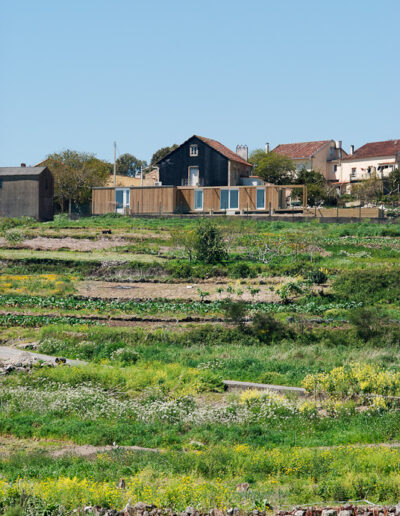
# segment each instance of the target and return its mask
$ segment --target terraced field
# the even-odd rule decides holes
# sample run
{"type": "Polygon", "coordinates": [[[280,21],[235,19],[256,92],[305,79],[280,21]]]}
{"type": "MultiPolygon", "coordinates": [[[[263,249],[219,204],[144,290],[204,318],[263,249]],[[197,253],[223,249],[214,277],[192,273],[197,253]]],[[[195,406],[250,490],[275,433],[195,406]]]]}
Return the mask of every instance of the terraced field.
{"type": "Polygon", "coordinates": [[[225,218],[213,222],[227,252],[217,261],[199,257],[194,244],[204,221],[180,218],[149,219],[108,216],[70,221],[62,216],[49,223],[3,219],[0,224],[0,329],[2,346],[25,349],[23,363],[4,360],[0,382],[0,510],[21,504],[25,514],[66,514],[90,504],[121,509],[130,500],[183,511],[188,505],[200,509],[236,507],[244,511],[327,500],[369,500],[376,503],[396,504],[400,495],[400,415],[398,398],[400,394],[400,225],[269,222],[225,218]],[[307,398],[254,390],[226,390],[224,379],[307,388],[307,398]],[[83,365],[48,365],[32,358],[31,350],[50,356],[82,360],[83,365]],[[117,487],[122,477],[126,487],[117,487]]]}

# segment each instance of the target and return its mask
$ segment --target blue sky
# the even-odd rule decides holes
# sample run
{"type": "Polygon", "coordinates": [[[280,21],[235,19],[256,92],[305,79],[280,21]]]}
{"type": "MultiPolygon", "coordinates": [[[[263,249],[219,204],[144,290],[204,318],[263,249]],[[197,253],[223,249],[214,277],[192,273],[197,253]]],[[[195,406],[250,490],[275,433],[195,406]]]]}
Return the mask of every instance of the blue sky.
{"type": "Polygon", "coordinates": [[[158,147],[184,142],[192,133],[213,138],[232,148],[238,143],[247,144],[250,149],[262,147],[267,140],[274,146],[280,143],[325,139],[342,139],[345,149],[371,141],[400,138],[399,64],[400,32],[400,0],[281,0],[277,1],[263,0],[141,0],[0,0],[0,165],[34,164],[50,153],[68,148],[95,153],[99,158],[113,160],[113,140],[117,141],[119,153],[129,152],[147,161],[158,147]]]}

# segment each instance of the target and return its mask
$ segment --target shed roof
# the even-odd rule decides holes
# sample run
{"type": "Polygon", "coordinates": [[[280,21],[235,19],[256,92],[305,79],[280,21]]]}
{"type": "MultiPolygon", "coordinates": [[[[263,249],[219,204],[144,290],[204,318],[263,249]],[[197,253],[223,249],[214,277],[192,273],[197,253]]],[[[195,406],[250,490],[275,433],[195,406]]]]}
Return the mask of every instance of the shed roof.
{"type": "Polygon", "coordinates": [[[0,177],[23,176],[37,176],[41,174],[48,167],[0,167],[0,177]]]}
{"type": "Polygon", "coordinates": [[[396,156],[400,151],[400,139],[395,140],[390,140],[377,142],[373,142],[367,143],[362,146],[355,151],[353,155],[349,155],[344,159],[349,161],[352,160],[368,158],[377,157],[389,156],[391,155],[396,156]]]}
{"type": "Polygon", "coordinates": [[[301,142],[299,143],[281,144],[274,148],[272,152],[281,155],[286,156],[292,159],[297,159],[308,158],[314,155],[318,151],[333,140],[321,140],[323,141],[301,142]]]}

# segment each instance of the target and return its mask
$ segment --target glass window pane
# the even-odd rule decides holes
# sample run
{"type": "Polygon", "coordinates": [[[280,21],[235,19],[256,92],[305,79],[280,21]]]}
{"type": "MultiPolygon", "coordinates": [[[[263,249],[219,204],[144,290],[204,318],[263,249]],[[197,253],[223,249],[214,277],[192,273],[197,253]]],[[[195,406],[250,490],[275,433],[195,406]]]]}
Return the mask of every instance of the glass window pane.
{"type": "Polygon", "coordinates": [[[130,190],[128,189],[127,188],[126,193],[125,204],[126,206],[130,206],[130,190]]]}
{"type": "Polygon", "coordinates": [[[236,189],[232,190],[230,190],[230,209],[238,209],[239,205],[238,204],[239,191],[236,189]]]}
{"type": "Polygon", "coordinates": [[[265,207],[265,190],[263,189],[257,189],[256,196],[256,208],[259,209],[264,209],[265,207]]]}
{"type": "Polygon", "coordinates": [[[118,209],[122,209],[123,207],[123,191],[121,190],[116,190],[115,194],[116,202],[116,208],[118,209]]]}
{"type": "Polygon", "coordinates": [[[195,190],[194,195],[194,210],[203,209],[203,191],[201,190],[195,190]]]}
{"type": "Polygon", "coordinates": [[[228,190],[220,190],[220,208],[221,210],[225,210],[228,209],[228,200],[229,194],[228,190]]]}

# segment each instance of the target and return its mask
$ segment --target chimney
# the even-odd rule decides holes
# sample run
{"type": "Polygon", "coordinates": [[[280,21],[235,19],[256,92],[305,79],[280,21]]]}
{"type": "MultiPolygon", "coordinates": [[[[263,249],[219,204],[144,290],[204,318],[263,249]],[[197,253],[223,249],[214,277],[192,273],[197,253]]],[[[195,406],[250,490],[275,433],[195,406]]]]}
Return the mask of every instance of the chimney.
{"type": "Polygon", "coordinates": [[[334,142],[336,143],[336,147],[337,149],[341,149],[342,147],[342,141],[339,140],[339,141],[334,142]]]}
{"type": "Polygon", "coordinates": [[[350,148],[350,155],[353,155],[354,153],[354,145],[351,145],[350,148]]]}
{"type": "Polygon", "coordinates": [[[26,167],[26,163],[21,163],[20,166],[22,167],[26,167]]]}
{"type": "Polygon", "coordinates": [[[265,145],[265,153],[269,153],[270,151],[270,145],[268,141],[265,145]]]}
{"type": "Polygon", "coordinates": [[[237,145],[236,148],[236,154],[246,161],[248,161],[248,146],[246,145],[237,145]]]}

